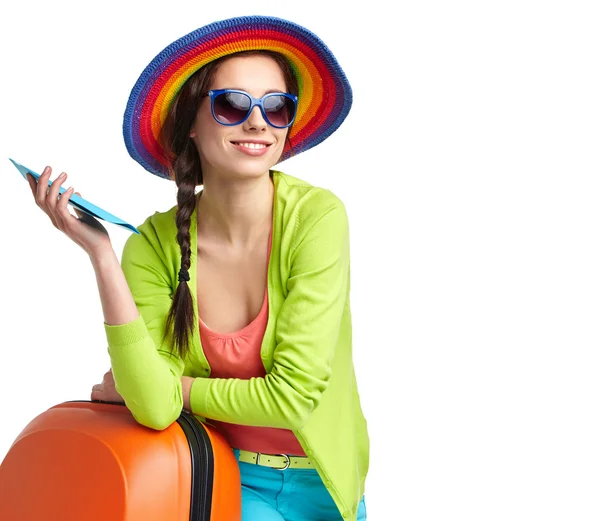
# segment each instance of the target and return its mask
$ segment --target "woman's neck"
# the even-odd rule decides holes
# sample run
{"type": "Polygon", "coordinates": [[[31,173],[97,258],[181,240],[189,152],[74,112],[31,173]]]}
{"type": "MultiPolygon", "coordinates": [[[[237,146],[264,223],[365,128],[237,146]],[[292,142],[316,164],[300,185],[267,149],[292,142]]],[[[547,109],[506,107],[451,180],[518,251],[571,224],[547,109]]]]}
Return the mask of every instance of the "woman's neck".
{"type": "Polygon", "coordinates": [[[242,250],[252,249],[257,243],[261,243],[270,232],[273,214],[274,185],[271,177],[268,173],[259,177],[246,180],[233,182],[229,180],[222,182],[210,178],[206,179],[203,189],[198,198],[197,215],[198,235],[211,242],[217,242],[227,247],[242,250]]]}

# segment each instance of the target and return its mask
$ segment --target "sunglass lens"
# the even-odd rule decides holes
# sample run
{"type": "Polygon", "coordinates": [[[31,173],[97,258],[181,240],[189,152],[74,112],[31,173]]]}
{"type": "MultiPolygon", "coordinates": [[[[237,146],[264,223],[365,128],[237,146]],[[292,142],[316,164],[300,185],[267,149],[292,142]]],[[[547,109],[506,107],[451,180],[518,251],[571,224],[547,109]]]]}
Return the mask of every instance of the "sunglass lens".
{"type": "Polygon", "coordinates": [[[288,127],[294,118],[296,107],[295,102],[289,97],[277,94],[274,94],[266,97],[263,102],[265,112],[270,124],[276,127],[288,127]]]}
{"type": "Polygon", "coordinates": [[[246,117],[251,104],[251,100],[246,94],[231,92],[227,92],[218,95],[214,98],[213,105],[214,114],[216,119],[223,124],[232,125],[239,123],[246,117]]]}

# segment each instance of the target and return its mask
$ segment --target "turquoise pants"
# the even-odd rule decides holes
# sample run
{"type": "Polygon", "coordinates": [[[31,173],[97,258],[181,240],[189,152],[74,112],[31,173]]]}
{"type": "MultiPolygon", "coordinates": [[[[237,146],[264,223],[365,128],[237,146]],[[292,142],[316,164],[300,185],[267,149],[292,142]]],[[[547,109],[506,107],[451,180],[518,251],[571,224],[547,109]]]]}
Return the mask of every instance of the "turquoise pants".
{"type": "MultiPolygon", "coordinates": [[[[240,470],[242,487],[242,521],[349,521],[342,518],[334,502],[315,469],[287,469],[283,471],[248,463],[238,461],[240,470]]],[[[358,508],[357,521],[366,521],[366,510],[364,496],[358,508]]],[[[233,450],[237,460],[240,451],[233,450]]]]}

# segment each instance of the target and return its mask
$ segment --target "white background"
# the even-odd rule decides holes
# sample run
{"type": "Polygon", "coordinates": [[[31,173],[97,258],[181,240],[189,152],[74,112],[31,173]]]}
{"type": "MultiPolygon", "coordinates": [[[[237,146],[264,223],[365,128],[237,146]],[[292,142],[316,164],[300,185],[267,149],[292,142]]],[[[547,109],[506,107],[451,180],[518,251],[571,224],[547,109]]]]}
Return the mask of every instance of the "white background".
{"type": "MultiPolygon", "coordinates": [[[[472,1],[367,2],[360,6],[323,0],[230,2],[143,1],[111,3],[11,2],[0,8],[1,83],[0,174],[4,197],[0,206],[2,301],[0,458],[27,423],[48,407],[66,400],[86,399],[109,365],[94,272],[85,253],[55,228],[35,204],[26,182],[8,161],[8,156],[40,172],[47,163],[88,199],[136,226],[155,210],[164,211],[175,205],[175,185],[147,173],[127,155],[121,133],[122,116],[130,89],[147,63],[170,42],[211,21],[239,15],[260,14],[289,18],[317,33],[336,54],[354,88],[354,106],[343,127],[323,144],[280,165],[285,172],[331,189],[344,200],[350,217],[352,253],[352,302],[357,373],[372,444],[371,469],[366,487],[369,520],[598,520],[600,516],[599,326],[600,300],[599,194],[600,84],[600,20],[592,2],[472,1]]],[[[118,255],[130,232],[107,224],[118,255]]]]}

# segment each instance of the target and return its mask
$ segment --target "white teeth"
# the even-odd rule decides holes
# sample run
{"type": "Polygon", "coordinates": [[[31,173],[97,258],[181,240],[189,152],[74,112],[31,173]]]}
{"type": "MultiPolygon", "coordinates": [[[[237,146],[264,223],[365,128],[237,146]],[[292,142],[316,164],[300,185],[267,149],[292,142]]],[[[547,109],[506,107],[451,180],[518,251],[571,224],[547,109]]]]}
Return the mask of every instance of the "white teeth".
{"type": "Polygon", "coordinates": [[[236,144],[248,148],[255,149],[259,149],[266,148],[267,145],[263,144],[242,142],[236,144]]]}

